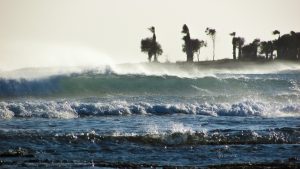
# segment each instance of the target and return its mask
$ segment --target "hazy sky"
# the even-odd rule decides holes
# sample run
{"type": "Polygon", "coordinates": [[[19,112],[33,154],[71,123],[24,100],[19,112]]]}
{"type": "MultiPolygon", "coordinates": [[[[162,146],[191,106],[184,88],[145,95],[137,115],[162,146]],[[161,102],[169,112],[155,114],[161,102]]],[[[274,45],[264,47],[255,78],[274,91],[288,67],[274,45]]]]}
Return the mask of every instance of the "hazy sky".
{"type": "Polygon", "coordinates": [[[192,38],[199,38],[207,41],[209,46],[202,50],[201,60],[212,59],[211,39],[204,32],[206,27],[215,28],[217,32],[216,59],[231,58],[232,50],[230,32],[236,31],[238,36],[246,37],[246,43],[251,42],[255,37],[264,40],[268,40],[276,38],[270,33],[276,28],[285,34],[292,30],[300,32],[300,24],[299,20],[300,12],[300,0],[0,0],[0,70],[27,67],[62,66],[87,65],[98,65],[107,63],[142,62],[147,61],[147,55],[140,52],[140,39],[151,35],[147,28],[152,25],[156,27],[157,39],[162,45],[164,52],[159,61],[165,61],[167,56],[171,61],[186,60],[185,54],[180,50],[183,42],[181,31],[183,23],[189,26],[192,38]]]}

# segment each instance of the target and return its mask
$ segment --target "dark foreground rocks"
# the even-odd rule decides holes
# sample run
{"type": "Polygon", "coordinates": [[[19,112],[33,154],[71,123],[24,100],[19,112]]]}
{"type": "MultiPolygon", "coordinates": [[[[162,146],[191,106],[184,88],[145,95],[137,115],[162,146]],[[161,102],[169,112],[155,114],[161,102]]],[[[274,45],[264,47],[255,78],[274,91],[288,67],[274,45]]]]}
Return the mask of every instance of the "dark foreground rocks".
{"type": "Polygon", "coordinates": [[[8,151],[0,152],[0,157],[34,157],[33,151],[32,153],[31,151],[26,149],[19,148],[17,149],[9,149],[8,151]]]}
{"type": "Polygon", "coordinates": [[[234,164],[223,164],[219,165],[199,166],[175,166],[163,165],[148,163],[117,162],[104,161],[100,160],[102,159],[89,161],[67,160],[59,160],[39,159],[35,156],[34,152],[28,149],[20,148],[15,149],[8,149],[10,150],[0,152],[0,168],[61,168],[90,168],[88,167],[105,168],[160,168],[164,169],[183,168],[196,168],[219,169],[300,169],[300,159],[297,157],[292,157],[284,161],[276,161],[269,163],[256,163],[234,164]]]}

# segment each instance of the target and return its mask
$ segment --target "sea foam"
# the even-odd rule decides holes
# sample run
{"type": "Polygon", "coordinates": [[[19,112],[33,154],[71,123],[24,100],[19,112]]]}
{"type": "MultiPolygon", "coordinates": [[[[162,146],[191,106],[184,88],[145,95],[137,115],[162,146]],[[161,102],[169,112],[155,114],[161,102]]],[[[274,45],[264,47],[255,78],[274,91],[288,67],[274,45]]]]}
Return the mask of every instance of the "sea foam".
{"type": "Polygon", "coordinates": [[[245,101],[231,104],[227,103],[212,104],[206,103],[184,103],[162,104],[158,104],[143,102],[129,103],[125,101],[117,101],[108,103],[98,102],[94,103],[73,101],[68,102],[68,101],[27,101],[23,102],[1,102],[0,107],[1,119],[8,119],[13,117],[22,118],[36,117],[43,118],[71,118],[86,117],[132,115],[163,115],[184,114],[210,116],[239,116],[243,117],[248,116],[275,117],[300,116],[300,105],[282,105],[250,101],[245,101]]]}

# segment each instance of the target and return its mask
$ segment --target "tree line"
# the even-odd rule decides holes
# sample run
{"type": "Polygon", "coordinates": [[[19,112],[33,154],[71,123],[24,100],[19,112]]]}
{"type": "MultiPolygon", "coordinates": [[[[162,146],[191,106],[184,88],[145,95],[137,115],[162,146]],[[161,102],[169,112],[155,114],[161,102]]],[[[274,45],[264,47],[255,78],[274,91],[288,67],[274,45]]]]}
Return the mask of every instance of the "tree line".
{"type": "MultiPolygon", "coordinates": [[[[259,39],[254,39],[250,44],[245,44],[245,38],[236,36],[236,31],[229,34],[232,38],[233,56],[233,60],[272,60],[276,59],[287,60],[300,60],[300,32],[297,33],[292,30],[289,34],[285,34],[281,36],[280,31],[275,30],[271,33],[277,37],[273,40],[269,41],[262,41],[259,39]]],[[[184,42],[182,46],[182,50],[186,55],[186,62],[194,62],[194,56],[196,53],[198,62],[199,62],[200,52],[201,48],[207,47],[207,42],[203,41],[205,40],[193,39],[191,38],[188,26],[184,24],[181,32],[183,35],[182,39],[184,42]]],[[[148,59],[151,63],[153,57],[153,62],[158,62],[158,56],[162,55],[163,51],[161,45],[156,41],[155,27],[151,26],[149,29],[152,34],[152,37],[145,38],[141,40],[141,51],[148,54],[148,59]]],[[[215,52],[216,30],[212,28],[206,28],[205,33],[211,38],[213,47],[212,56],[214,62],[215,59],[215,52]]]]}

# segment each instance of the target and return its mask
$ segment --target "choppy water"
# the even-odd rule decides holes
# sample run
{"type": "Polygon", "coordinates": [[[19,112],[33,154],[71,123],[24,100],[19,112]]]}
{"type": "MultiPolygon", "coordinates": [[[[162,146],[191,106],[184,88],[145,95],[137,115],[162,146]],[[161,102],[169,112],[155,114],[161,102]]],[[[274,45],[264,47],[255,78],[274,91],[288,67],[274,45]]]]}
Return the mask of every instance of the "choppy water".
{"type": "Polygon", "coordinates": [[[176,76],[172,74],[159,75],[155,74],[121,73],[113,71],[92,71],[67,74],[60,74],[35,78],[13,78],[3,77],[0,81],[0,158],[7,167],[34,166],[47,162],[47,167],[58,163],[63,166],[70,167],[78,165],[92,166],[95,161],[102,161],[112,163],[123,163],[146,164],[177,166],[204,166],[219,164],[242,163],[265,163],[300,158],[300,70],[294,69],[281,71],[276,71],[252,74],[243,72],[235,73],[210,72],[207,76],[202,72],[202,76],[183,76],[176,76]],[[20,149],[28,151],[31,156],[9,157],[2,154],[8,151],[13,151],[20,149]]]}

